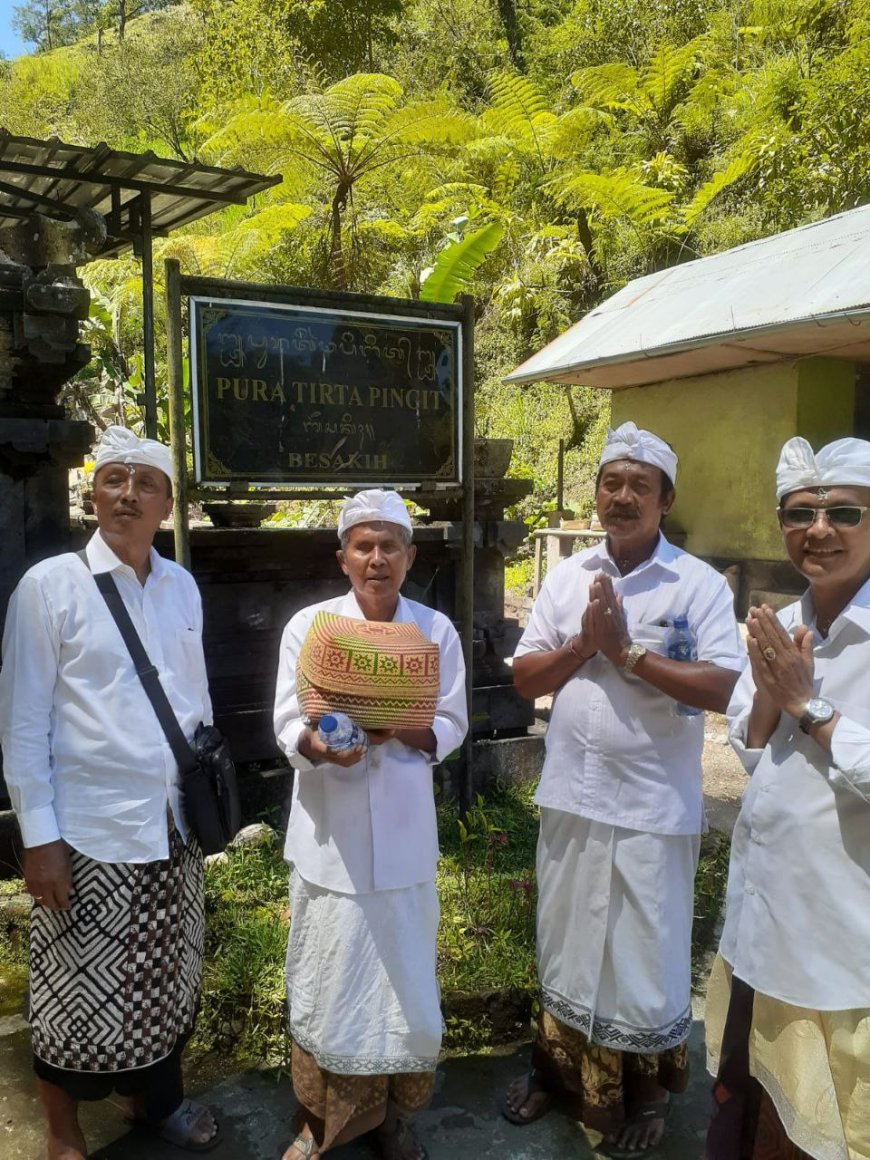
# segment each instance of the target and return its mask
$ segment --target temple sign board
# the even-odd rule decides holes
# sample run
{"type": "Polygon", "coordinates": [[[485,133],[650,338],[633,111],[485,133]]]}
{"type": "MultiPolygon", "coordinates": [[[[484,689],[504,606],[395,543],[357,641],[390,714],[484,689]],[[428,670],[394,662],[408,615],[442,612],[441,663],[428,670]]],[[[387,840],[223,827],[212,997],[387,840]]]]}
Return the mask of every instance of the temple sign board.
{"type": "Polygon", "coordinates": [[[326,306],[191,294],[189,298],[194,470],[196,485],[223,486],[239,481],[279,489],[286,486],[460,484],[462,480],[462,329],[461,320],[362,310],[356,302],[326,306]]]}

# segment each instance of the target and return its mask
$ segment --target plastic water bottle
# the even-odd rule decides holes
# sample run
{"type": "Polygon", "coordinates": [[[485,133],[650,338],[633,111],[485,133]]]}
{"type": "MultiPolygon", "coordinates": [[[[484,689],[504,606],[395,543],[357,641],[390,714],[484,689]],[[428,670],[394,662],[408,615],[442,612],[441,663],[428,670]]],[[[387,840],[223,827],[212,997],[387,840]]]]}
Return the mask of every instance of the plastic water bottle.
{"type": "Polygon", "coordinates": [[[322,742],[330,749],[334,751],[345,751],[360,746],[366,749],[368,744],[366,735],[363,729],[344,713],[325,714],[320,720],[318,727],[318,734],[322,742]]]}
{"type": "MultiPolygon", "coordinates": [[[[673,626],[666,639],[667,656],[673,660],[682,661],[697,661],[697,641],[695,635],[688,625],[688,618],[684,616],[678,616],[673,621],[673,626]]],[[[693,717],[700,715],[703,710],[677,702],[675,711],[678,716],[693,717]]]]}

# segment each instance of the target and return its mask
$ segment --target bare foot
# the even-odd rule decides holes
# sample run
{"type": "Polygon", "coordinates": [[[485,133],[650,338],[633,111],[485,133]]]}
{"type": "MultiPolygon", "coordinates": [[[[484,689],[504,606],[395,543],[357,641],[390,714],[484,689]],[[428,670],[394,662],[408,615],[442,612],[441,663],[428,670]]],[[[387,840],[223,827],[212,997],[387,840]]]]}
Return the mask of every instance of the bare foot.
{"type": "Polygon", "coordinates": [[[73,1144],[66,1140],[59,1139],[50,1135],[48,1141],[47,1156],[48,1160],[86,1160],[86,1146],[83,1136],[80,1142],[80,1148],[78,1142],[73,1144]]]}
{"type": "Polygon", "coordinates": [[[427,1153],[417,1138],[408,1119],[399,1117],[389,1127],[387,1122],[376,1130],[376,1138],[378,1147],[383,1160],[426,1160],[427,1153]]]}
{"type": "Polygon", "coordinates": [[[552,1105],[552,1094],[545,1086],[539,1074],[533,1068],[529,1073],[513,1081],[507,1090],[503,1112],[510,1121],[516,1123],[530,1123],[547,1113],[552,1105]]]}

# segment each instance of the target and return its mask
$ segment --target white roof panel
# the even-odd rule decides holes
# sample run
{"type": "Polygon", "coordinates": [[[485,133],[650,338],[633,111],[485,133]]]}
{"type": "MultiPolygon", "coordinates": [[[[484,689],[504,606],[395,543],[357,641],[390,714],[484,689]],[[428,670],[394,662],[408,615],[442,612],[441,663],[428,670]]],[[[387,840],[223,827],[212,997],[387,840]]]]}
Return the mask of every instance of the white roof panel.
{"type": "Polygon", "coordinates": [[[609,387],[629,386],[790,357],[822,354],[870,360],[870,205],[632,281],[513,372],[506,381],[526,383],[544,379],[609,387]]]}

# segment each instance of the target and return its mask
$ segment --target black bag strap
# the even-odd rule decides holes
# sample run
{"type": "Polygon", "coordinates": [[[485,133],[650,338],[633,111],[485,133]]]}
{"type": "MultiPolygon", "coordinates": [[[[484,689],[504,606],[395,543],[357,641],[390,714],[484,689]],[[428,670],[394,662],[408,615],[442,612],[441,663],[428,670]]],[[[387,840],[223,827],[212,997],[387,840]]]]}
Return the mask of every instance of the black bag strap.
{"type": "MultiPolygon", "coordinates": [[[[197,759],[181,728],[160,681],[157,669],[151,662],[134,625],[111,573],[105,572],[93,574],[93,578],[113,617],[131,656],[135,669],[163,730],[180,770],[185,773],[197,764],[197,759]]],[[[90,572],[90,567],[85,550],[81,550],[77,554],[90,572]]]]}

